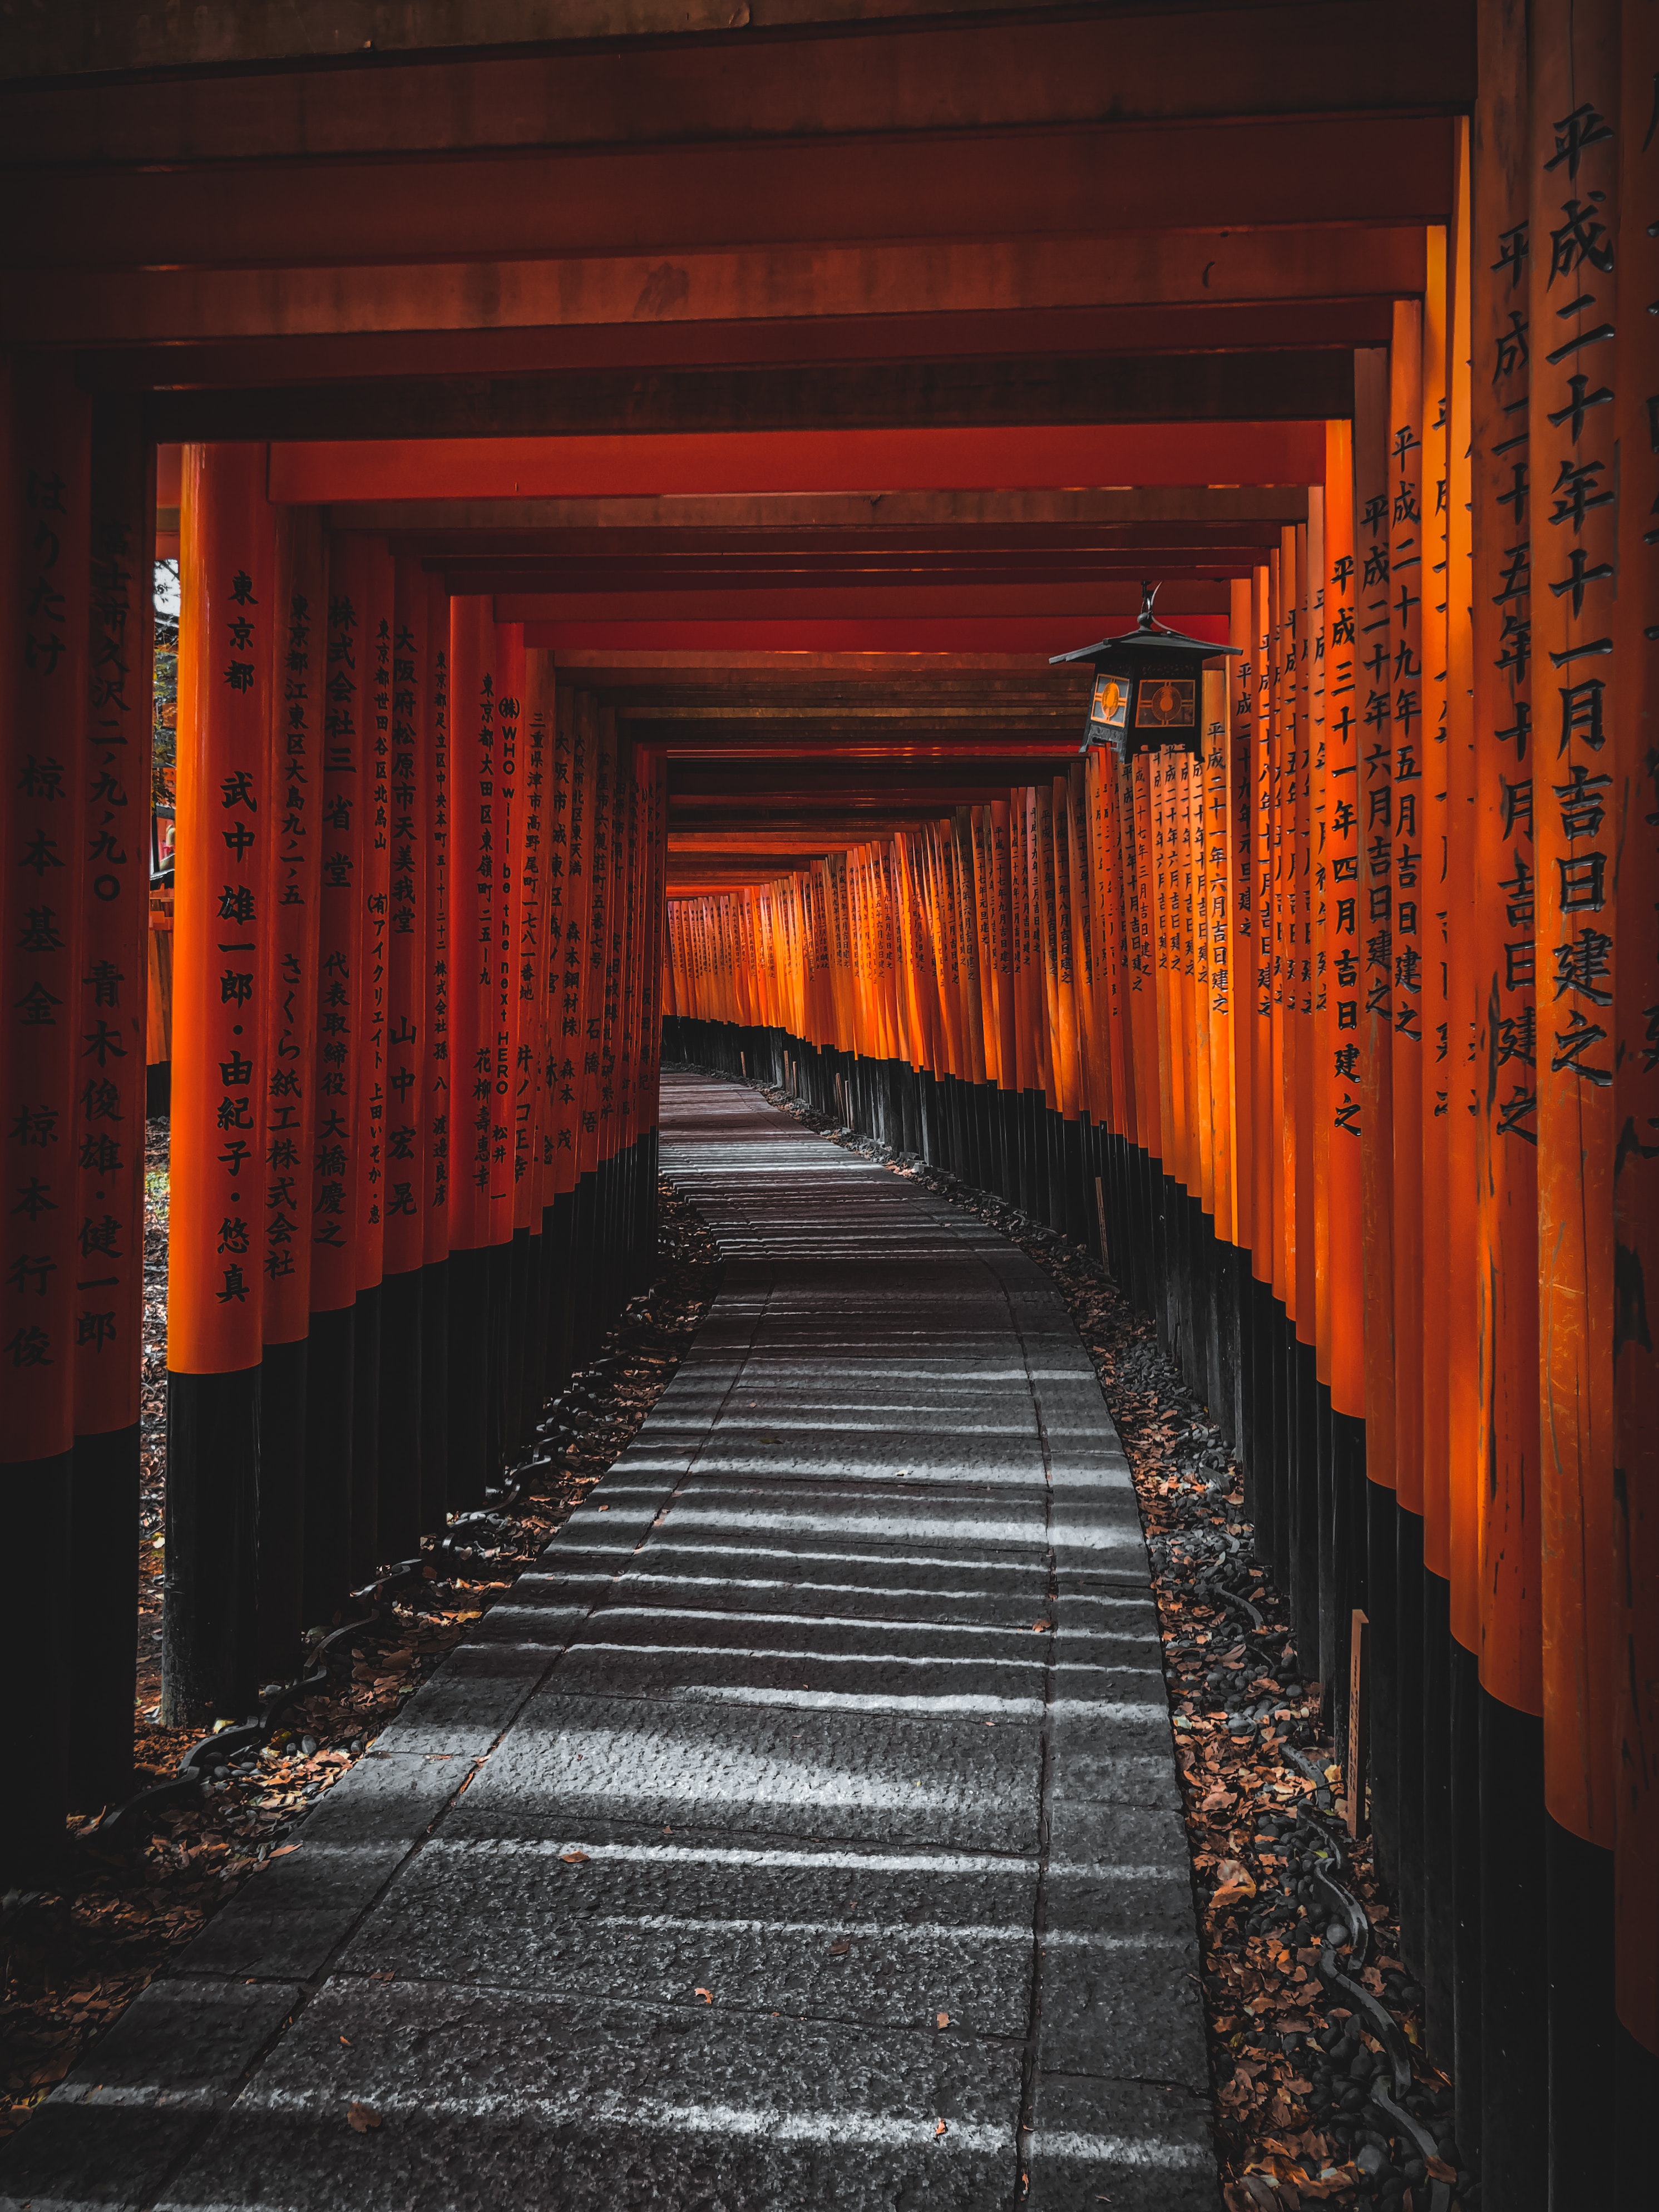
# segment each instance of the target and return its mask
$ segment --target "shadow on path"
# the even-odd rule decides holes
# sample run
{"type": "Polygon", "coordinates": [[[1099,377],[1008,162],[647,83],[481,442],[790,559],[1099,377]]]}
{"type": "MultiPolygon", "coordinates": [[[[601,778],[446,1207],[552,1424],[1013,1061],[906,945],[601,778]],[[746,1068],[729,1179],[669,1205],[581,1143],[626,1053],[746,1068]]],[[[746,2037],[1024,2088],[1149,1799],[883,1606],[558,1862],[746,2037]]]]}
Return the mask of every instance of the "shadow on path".
{"type": "Polygon", "coordinates": [[[239,1895],[45,2106],[0,2162],[1,2203],[244,2207],[927,2207],[1212,2210],[1217,2203],[1191,1892],[1147,1565],[1129,1474],[1089,1360],[1048,1278],[988,1228],[726,1085],[665,1077],[662,1164],[706,1218],[726,1258],[722,1294],[644,1428],[544,1555],[301,1826],[300,1850],[239,1895]]]}

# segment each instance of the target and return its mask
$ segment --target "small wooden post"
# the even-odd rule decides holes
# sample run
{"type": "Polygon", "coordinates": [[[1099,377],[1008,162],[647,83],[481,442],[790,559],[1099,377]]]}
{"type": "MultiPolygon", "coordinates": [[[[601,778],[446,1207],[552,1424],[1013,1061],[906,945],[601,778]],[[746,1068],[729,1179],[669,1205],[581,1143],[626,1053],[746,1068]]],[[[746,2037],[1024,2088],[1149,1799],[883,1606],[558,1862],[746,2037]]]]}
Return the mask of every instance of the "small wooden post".
{"type": "Polygon", "coordinates": [[[1094,1177],[1094,1185],[1099,1233],[1102,1263],[1109,1274],[1112,1273],[1107,1228],[1107,1217],[1103,1196],[1103,1178],[1099,1174],[1094,1177]]]}
{"type": "Polygon", "coordinates": [[[1367,1771],[1369,1750],[1369,1620],[1365,1612],[1355,1607],[1351,1618],[1350,1684],[1346,1771],[1346,1822],[1350,1837],[1357,1839],[1366,1832],[1367,1771]]]}

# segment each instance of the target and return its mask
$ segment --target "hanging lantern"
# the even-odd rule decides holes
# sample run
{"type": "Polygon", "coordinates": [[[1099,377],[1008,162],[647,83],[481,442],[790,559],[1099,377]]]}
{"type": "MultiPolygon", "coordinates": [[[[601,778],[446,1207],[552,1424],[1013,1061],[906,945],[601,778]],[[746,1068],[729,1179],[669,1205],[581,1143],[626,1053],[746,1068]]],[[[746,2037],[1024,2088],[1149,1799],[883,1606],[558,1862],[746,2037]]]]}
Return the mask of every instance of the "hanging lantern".
{"type": "Polygon", "coordinates": [[[1143,606],[1134,630],[1051,659],[1051,665],[1085,660],[1094,667],[1095,678],[1081,752],[1096,742],[1109,742],[1126,762],[1138,752],[1172,748],[1202,756],[1202,671],[1205,662],[1243,650],[1188,637],[1154,623],[1152,609],[1158,586],[1143,584],[1143,606]]]}

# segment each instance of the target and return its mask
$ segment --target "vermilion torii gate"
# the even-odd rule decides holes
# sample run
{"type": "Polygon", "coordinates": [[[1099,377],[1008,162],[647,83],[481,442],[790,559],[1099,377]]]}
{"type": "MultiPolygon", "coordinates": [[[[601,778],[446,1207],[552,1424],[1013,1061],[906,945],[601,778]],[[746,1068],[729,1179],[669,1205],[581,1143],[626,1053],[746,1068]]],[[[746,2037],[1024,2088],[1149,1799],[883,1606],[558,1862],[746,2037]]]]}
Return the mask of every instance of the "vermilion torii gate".
{"type": "Polygon", "coordinates": [[[50,1861],[66,1812],[118,1793],[129,1766],[140,1284],[150,553],[177,543],[182,570],[167,1693],[176,1712],[236,1710],[347,1589],[482,1488],[647,1249],[665,888],[678,1012],[1005,1093],[1192,1196],[1309,1431],[1277,1534],[1331,1666],[1346,1649],[1328,1568],[1344,1512],[1378,1650],[1371,1787],[1442,2047],[1486,2097],[1488,2203],[1528,2203],[1614,2051],[1637,2082],[1659,2043],[1655,1846],[1654,1085],[1651,435],[1650,10],[1637,5],[1237,6],[909,15],[877,4],[658,16],[595,4],[563,14],[339,9],[303,53],[283,21],[225,6],[173,22],[68,7],[6,33],[4,853],[6,1502],[21,1558],[31,1799],[7,1846],[24,1875],[50,1861]],[[1128,621],[1149,574],[1180,628],[1243,647],[1213,790],[1176,770],[1078,769],[1079,680],[1047,657],[1128,621]],[[1548,1976],[1509,1927],[1544,1912],[1548,1976]]]}

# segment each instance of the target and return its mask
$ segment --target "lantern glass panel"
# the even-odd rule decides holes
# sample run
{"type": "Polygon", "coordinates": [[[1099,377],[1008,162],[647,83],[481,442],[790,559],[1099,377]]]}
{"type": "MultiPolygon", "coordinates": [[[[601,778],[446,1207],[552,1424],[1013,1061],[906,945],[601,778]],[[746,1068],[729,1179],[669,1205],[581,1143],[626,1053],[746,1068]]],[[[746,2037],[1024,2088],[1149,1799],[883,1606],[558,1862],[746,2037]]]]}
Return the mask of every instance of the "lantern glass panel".
{"type": "Polygon", "coordinates": [[[1119,675],[1101,673],[1095,679],[1089,720],[1093,729],[1121,731],[1126,728],[1132,684],[1119,675]]]}

